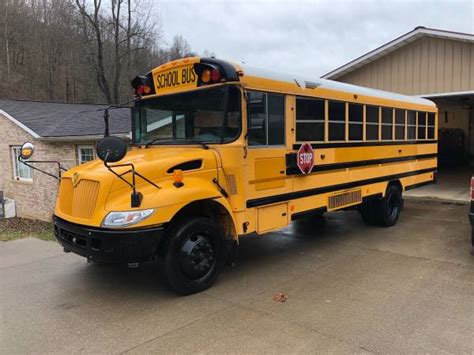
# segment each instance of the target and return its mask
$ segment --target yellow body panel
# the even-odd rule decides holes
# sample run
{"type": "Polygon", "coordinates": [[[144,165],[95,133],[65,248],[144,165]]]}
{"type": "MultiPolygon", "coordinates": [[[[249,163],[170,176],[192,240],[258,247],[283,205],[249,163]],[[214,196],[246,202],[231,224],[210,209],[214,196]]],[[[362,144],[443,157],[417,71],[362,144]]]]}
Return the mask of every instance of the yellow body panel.
{"type": "Polygon", "coordinates": [[[273,205],[266,207],[257,208],[257,216],[258,226],[257,233],[265,233],[270,231],[276,229],[286,226],[288,223],[288,203],[283,203],[281,204],[273,205]]]}
{"type": "Polygon", "coordinates": [[[255,183],[255,187],[256,191],[279,188],[285,186],[285,176],[284,176],[286,167],[284,157],[278,157],[276,158],[264,158],[256,159],[254,164],[255,174],[255,182],[249,182],[251,183],[255,183]]]}
{"type": "MultiPolygon", "coordinates": [[[[148,218],[128,228],[132,229],[167,224],[182,208],[196,201],[214,200],[227,210],[234,224],[234,237],[254,232],[263,233],[286,226],[296,214],[319,209],[333,210],[358,204],[367,196],[384,195],[389,181],[398,181],[405,188],[434,180],[437,166],[437,136],[431,141],[416,143],[400,141],[376,141],[336,146],[328,141],[326,120],[325,142],[318,142],[314,148],[315,158],[313,172],[306,175],[287,173],[287,155],[295,154],[297,150],[295,132],[295,96],[305,96],[428,112],[438,113],[435,107],[317,88],[309,90],[290,83],[245,75],[237,65],[236,69],[240,74],[239,84],[243,92],[248,89],[285,94],[285,145],[251,148],[246,142],[247,116],[245,96],[242,94],[242,131],[237,140],[227,144],[210,144],[210,150],[193,145],[133,147],[120,163],[133,163],[137,171],[161,187],[158,189],[138,178],[137,189],[144,196],[140,209],[154,208],[155,212],[148,218]],[[175,187],[169,168],[195,159],[203,161],[199,169],[184,171],[183,187],[175,187]],[[219,186],[227,192],[228,196],[222,195],[219,186]]],[[[108,212],[130,210],[130,187],[110,173],[99,160],[73,168],[65,173],[62,179],[55,214],[62,219],[85,226],[100,227],[108,212]]],[[[178,92],[203,89],[196,87],[198,79],[190,74],[193,64],[199,62],[199,58],[189,58],[162,65],[152,71],[156,94],[151,97],[178,92]],[[163,84],[167,75],[174,78],[163,84]]],[[[131,175],[124,175],[127,180],[131,175]]]]}

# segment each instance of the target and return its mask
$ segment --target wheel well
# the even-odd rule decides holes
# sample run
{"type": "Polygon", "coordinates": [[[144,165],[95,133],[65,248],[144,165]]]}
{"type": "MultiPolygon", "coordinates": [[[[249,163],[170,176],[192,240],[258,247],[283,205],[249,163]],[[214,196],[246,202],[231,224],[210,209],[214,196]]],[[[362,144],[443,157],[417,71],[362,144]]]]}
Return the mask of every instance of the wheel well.
{"type": "Polygon", "coordinates": [[[387,186],[387,190],[389,186],[393,185],[398,187],[401,193],[402,191],[403,193],[403,187],[400,181],[398,180],[393,180],[392,182],[391,180],[387,186]]]}
{"type": "Polygon", "coordinates": [[[173,225],[183,219],[191,217],[205,217],[210,219],[215,222],[218,229],[225,239],[236,239],[237,236],[232,218],[226,208],[219,203],[213,200],[199,200],[191,203],[182,208],[170,221],[168,225],[173,225]]]}

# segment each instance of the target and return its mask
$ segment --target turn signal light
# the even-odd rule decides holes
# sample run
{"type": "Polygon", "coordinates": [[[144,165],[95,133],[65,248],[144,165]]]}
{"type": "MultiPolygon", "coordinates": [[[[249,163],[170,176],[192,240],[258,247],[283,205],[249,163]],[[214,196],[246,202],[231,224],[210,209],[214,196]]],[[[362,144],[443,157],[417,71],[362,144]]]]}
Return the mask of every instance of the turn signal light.
{"type": "Polygon", "coordinates": [[[174,183],[172,184],[176,187],[181,187],[184,185],[183,180],[184,176],[183,175],[183,171],[180,169],[175,169],[173,172],[173,177],[174,183]]]}
{"type": "Polygon", "coordinates": [[[210,82],[211,78],[211,70],[207,69],[204,69],[202,72],[201,77],[201,81],[206,84],[210,82]]]}

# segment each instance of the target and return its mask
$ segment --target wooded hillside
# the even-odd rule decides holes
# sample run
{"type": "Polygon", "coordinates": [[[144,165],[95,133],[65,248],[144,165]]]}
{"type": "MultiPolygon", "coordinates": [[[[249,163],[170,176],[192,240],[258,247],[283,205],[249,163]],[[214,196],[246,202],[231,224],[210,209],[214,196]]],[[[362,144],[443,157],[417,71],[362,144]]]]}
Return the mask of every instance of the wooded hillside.
{"type": "Polygon", "coordinates": [[[72,102],[105,103],[117,103],[129,100],[132,96],[131,79],[164,62],[185,56],[193,55],[189,45],[183,37],[176,35],[170,45],[163,44],[160,23],[153,0],[2,0],[0,7],[0,37],[3,48],[0,52],[0,98],[72,102]]]}

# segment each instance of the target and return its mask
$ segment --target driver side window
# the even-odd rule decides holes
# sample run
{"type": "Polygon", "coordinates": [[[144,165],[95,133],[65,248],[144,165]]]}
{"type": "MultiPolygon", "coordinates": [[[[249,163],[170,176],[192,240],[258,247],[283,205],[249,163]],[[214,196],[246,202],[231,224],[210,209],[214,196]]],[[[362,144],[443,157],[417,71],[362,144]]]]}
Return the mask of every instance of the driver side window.
{"type": "Polygon", "coordinates": [[[249,91],[247,96],[248,112],[248,142],[249,146],[258,146],[281,145],[285,145],[285,112],[284,95],[279,95],[253,91],[249,91]]]}

